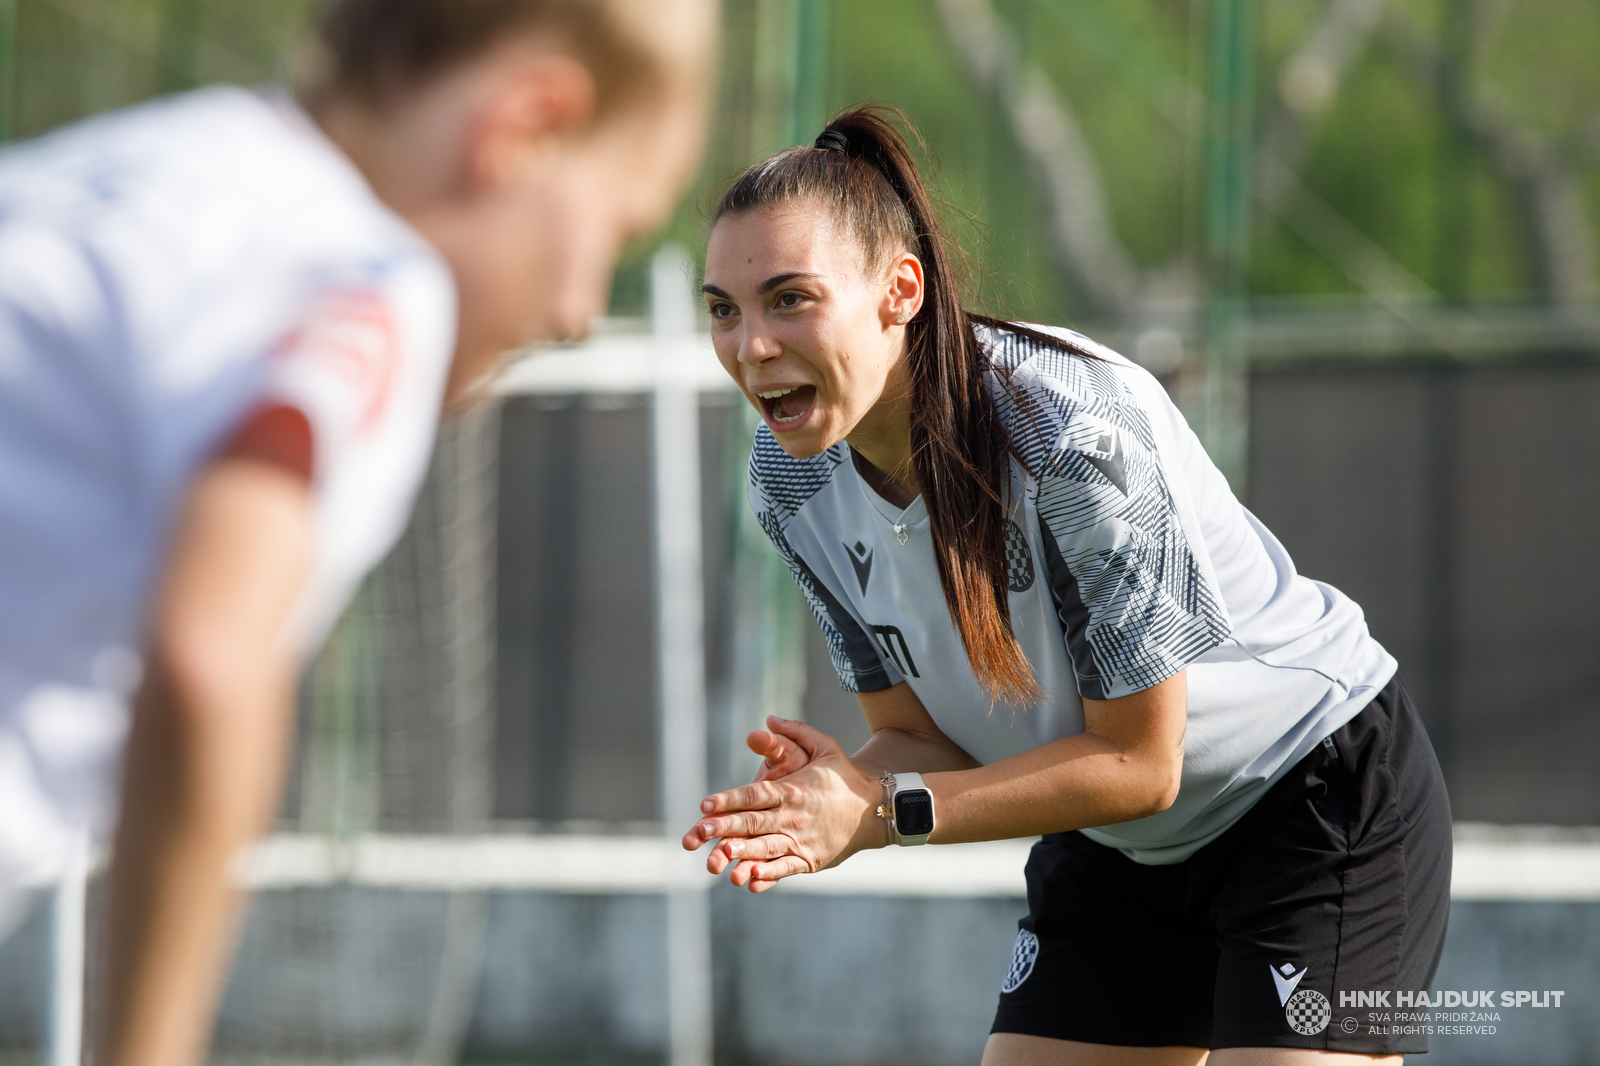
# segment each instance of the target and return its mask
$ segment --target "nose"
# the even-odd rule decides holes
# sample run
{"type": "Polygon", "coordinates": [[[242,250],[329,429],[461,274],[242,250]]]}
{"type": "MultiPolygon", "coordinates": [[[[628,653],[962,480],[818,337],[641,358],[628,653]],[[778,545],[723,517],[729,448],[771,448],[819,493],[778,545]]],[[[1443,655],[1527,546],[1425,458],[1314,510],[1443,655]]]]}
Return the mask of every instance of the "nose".
{"type": "Polygon", "coordinates": [[[782,346],[771,336],[759,331],[751,331],[746,333],[739,350],[738,358],[741,363],[752,366],[758,366],[782,354],[782,346]]]}

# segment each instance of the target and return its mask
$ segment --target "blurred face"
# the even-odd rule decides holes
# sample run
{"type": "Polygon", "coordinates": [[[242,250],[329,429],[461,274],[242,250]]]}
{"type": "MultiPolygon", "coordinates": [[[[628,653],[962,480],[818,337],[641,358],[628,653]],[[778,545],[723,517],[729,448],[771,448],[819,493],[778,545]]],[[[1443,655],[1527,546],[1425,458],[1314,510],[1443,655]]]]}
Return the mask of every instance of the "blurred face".
{"type": "Polygon", "coordinates": [[[916,257],[904,252],[885,265],[865,263],[860,244],[837,226],[828,212],[802,202],[725,216],[714,226],[708,243],[704,292],[712,322],[712,338],[720,362],[760,414],[786,453],[801,458],[816,455],[843,440],[862,435],[908,433],[905,327],[897,318],[910,322],[921,303],[922,269],[916,257]]]}
{"type": "Polygon", "coordinates": [[[618,115],[587,135],[552,140],[536,147],[514,178],[487,194],[465,240],[453,240],[447,254],[458,277],[461,306],[461,358],[469,363],[537,341],[580,337],[606,308],[614,265],[625,244],[662,226],[695,170],[703,135],[703,112],[689,98],[618,115]]]}
{"type": "Polygon", "coordinates": [[[443,256],[454,274],[458,296],[458,337],[446,398],[453,401],[495,369],[503,354],[539,341],[581,337],[606,307],[614,264],[625,244],[662,226],[695,171],[704,139],[708,88],[701,64],[690,64],[641,99],[595,119],[598,85],[584,64],[537,36],[508,40],[416,87],[407,95],[374,109],[356,97],[334,95],[318,107],[317,122],[363,171],[379,196],[409,221],[443,256]]]}

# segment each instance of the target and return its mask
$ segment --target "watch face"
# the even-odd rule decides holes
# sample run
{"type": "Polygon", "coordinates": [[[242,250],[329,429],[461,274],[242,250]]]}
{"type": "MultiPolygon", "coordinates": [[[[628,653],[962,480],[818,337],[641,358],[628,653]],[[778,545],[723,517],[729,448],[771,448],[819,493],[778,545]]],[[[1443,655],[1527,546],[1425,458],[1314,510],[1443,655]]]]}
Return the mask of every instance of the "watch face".
{"type": "Polygon", "coordinates": [[[931,833],[934,827],[932,794],[926,789],[917,789],[896,794],[894,801],[896,829],[901,836],[908,837],[922,836],[931,833]]]}

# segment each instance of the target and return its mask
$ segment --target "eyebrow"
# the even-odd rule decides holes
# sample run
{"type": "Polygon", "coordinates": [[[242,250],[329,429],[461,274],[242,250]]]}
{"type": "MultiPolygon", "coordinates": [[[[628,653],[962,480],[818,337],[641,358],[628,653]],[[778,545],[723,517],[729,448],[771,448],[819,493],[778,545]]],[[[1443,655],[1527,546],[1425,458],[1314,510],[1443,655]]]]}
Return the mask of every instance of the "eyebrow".
{"type": "MultiPolygon", "coordinates": [[[[762,283],[757,290],[758,295],[765,295],[781,286],[798,279],[813,279],[821,276],[815,274],[803,272],[791,272],[773,276],[762,283]]],[[[732,302],[733,298],[721,288],[711,284],[705,284],[701,287],[703,293],[717,297],[732,302]]]]}
{"type": "Polygon", "coordinates": [[[765,295],[785,284],[798,279],[815,279],[818,275],[802,272],[791,272],[774,276],[764,281],[757,291],[759,295],[765,295]]]}

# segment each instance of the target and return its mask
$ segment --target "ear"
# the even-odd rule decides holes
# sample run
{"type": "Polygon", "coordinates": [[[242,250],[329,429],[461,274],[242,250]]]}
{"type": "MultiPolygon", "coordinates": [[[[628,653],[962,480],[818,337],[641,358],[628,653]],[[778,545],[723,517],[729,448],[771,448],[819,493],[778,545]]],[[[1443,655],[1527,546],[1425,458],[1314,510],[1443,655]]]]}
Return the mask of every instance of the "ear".
{"type": "Polygon", "coordinates": [[[469,142],[469,181],[476,188],[493,188],[513,180],[556,139],[583,129],[593,119],[598,89],[590,70],[571,55],[530,47],[502,53],[482,95],[469,142]]]}
{"type": "Polygon", "coordinates": [[[885,295],[880,307],[880,317],[884,328],[908,325],[921,308],[925,294],[923,266],[918,257],[909,252],[902,252],[893,258],[889,266],[885,295]]]}

